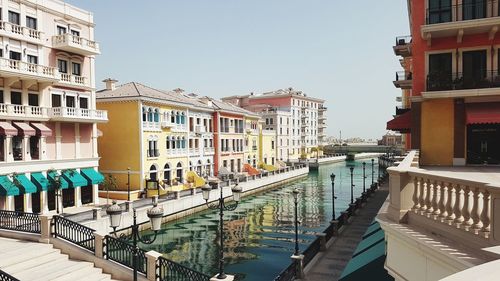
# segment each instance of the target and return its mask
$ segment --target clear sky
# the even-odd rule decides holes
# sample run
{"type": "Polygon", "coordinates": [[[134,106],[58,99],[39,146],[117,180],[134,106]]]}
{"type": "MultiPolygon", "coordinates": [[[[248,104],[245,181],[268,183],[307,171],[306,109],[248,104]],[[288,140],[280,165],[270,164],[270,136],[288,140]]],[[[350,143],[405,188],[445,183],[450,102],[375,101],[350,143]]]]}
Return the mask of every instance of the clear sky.
{"type": "MultiPolygon", "coordinates": [[[[98,56],[96,66],[97,82],[109,77],[117,79],[121,83],[136,81],[164,90],[181,88],[187,91],[219,98],[225,96],[252,92],[256,93],[290,87],[306,92],[308,95],[325,99],[328,110],[328,134],[338,137],[341,129],[343,137],[353,137],[378,138],[385,133],[385,125],[395,111],[395,97],[402,93],[391,84],[396,71],[401,69],[398,59],[392,51],[396,36],[409,34],[406,1],[402,0],[351,0],[160,0],[67,0],[67,2],[93,12],[96,25],[95,39],[100,43],[102,54],[98,56]]],[[[98,82],[98,89],[104,85],[98,82]]]]}

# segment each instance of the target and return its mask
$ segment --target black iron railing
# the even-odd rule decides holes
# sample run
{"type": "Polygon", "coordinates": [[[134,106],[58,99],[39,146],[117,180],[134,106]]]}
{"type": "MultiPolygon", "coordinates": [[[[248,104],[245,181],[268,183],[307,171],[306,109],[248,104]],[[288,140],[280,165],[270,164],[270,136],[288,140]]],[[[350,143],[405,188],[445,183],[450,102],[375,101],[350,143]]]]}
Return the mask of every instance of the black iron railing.
{"type": "Polygon", "coordinates": [[[94,234],[95,230],[85,226],[73,221],[60,216],[53,216],[54,232],[54,237],[63,239],[79,246],[90,251],[95,252],[95,236],[94,234]]]}
{"type": "Polygon", "coordinates": [[[500,87],[500,72],[497,70],[488,71],[476,70],[470,73],[466,72],[450,73],[430,73],[427,77],[427,91],[435,91],[456,90],[469,89],[492,88],[500,87]]]}
{"type": "Polygon", "coordinates": [[[481,1],[475,1],[475,3],[465,3],[454,5],[446,5],[435,7],[431,7],[426,10],[426,24],[434,24],[458,21],[462,21],[478,19],[485,18],[495,17],[499,16],[498,10],[495,7],[497,1],[485,0],[481,1]]]}
{"type": "Polygon", "coordinates": [[[202,273],[189,268],[162,257],[159,257],[157,261],[157,274],[156,279],[160,281],[209,281],[211,277],[202,273]]]}
{"type": "Polygon", "coordinates": [[[0,271],[0,281],[20,281],[20,280],[16,278],[1,270],[0,271]]]}
{"type": "Polygon", "coordinates": [[[33,233],[41,233],[41,227],[40,220],[38,214],[31,213],[27,213],[15,211],[11,211],[1,210],[0,213],[0,228],[10,230],[33,233]]]}
{"type": "MultiPolygon", "coordinates": [[[[105,240],[103,252],[104,256],[107,260],[111,260],[116,262],[129,268],[133,268],[133,254],[134,250],[133,246],[129,244],[118,239],[112,237],[108,235],[105,238],[105,240]]],[[[139,254],[137,260],[137,268],[138,272],[145,274],[147,273],[147,259],[145,253],[147,251],[140,249],[139,254]]]]}
{"type": "Polygon", "coordinates": [[[291,281],[295,280],[297,267],[296,264],[296,262],[292,262],[289,266],[282,271],[274,280],[275,281],[291,281]]]}
{"type": "Polygon", "coordinates": [[[399,36],[397,37],[396,38],[396,46],[401,46],[411,43],[412,37],[410,36],[399,36]]]}

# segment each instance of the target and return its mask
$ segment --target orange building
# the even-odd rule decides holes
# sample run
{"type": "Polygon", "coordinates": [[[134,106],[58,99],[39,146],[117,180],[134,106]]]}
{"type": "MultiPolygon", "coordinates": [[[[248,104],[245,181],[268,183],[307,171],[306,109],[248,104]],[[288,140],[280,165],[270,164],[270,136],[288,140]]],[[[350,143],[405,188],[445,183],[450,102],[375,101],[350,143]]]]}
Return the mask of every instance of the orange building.
{"type": "Polygon", "coordinates": [[[478,0],[472,1],[450,0],[428,0],[422,1],[408,0],[409,8],[411,39],[400,44],[409,47],[412,65],[396,78],[395,85],[409,91],[409,100],[411,109],[388,123],[388,129],[404,129],[411,133],[410,148],[420,149],[420,159],[422,165],[449,165],[500,164],[500,97],[500,79],[499,62],[500,36],[497,31],[500,23],[500,7],[497,1],[478,0]]]}

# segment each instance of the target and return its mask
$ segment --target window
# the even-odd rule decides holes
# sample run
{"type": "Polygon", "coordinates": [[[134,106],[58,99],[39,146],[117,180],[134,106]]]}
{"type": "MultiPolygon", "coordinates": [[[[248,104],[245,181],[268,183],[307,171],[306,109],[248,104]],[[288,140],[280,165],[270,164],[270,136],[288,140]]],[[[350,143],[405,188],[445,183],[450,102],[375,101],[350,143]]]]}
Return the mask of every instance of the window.
{"type": "Polygon", "coordinates": [[[31,106],[39,106],[39,98],[38,94],[28,94],[28,104],[31,106]]]}
{"type": "Polygon", "coordinates": [[[88,98],[84,97],[80,97],[79,101],[80,107],[80,108],[87,109],[88,109],[88,98]]]}
{"type": "Polygon", "coordinates": [[[26,26],[29,28],[36,30],[37,28],[37,19],[32,17],[26,16],[26,26]]]}
{"type": "Polygon", "coordinates": [[[427,20],[429,24],[441,23],[448,22],[452,20],[452,13],[451,0],[429,0],[428,11],[428,18],[427,20]]]}
{"type": "Polygon", "coordinates": [[[72,74],[77,76],[81,76],[81,64],[79,63],[74,63],[73,61],[72,66],[72,74]]]}
{"type": "Polygon", "coordinates": [[[19,161],[23,159],[22,146],[23,137],[21,136],[14,136],[12,139],[12,147],[13,157],[15,161],[19,161]]]}
{"type": "Polygon", "coordinates": [[[62,102],[61,99],[61,95],[53,94],[52,95],[52,107],[61,107],[62,102]]]}
{"type": "Polygon", "coordinates": [[[0,90],[0,103],[4,103],[4,94],[3,90],[0,90]]]}
{"type": "Polygon", "coordinates": [[[36,136],[32,136],[29,138],[30,150],[31,157],[34,161],[35,160],[41,159],[39,157],[39,145],[40,137],[36,136]]]}
{"type": "Polygon", "coordinates": [[[12,91],[11,94],[11,104],[20,105],[22,104],[22,96],[21,92],[16,92],[12,91]]]}
{"type": "Polygon", "coordinates": [[[452,53],[443,53],[441,54],[433,54],[429,55],[429,67],[427,81],[427,90],[431,91],[436,90],[446,90],[451,89],[452,85],[452,53]]]}
{"type": "Polygon", "coordinates": [[[27,55],[27,59],[28,63],[34,64],[38,64],[38,57],[36,56],[31,55],[27,55]]]}
{"type": "Polygon", "coordinates": [[[80,32],[76,30],[71,30],[71,34],[74,36],[80,37],[78,36],[80,36],[80,32]]]}
{"type": "Polygon", "coordinates": [[[10,59],[20,61],[21,59],[21,53],[12,51],[10,51],[10,59]]]}
{"type": "Polygon", "coordinates": [[[68,107],[72,108],[76,107],[75,101],[75,97],[73,96],[66,96],[66,107],[68,107]]]}
{"type": "Polygon", "coordinates": [[[13,24],[20,25],[20,14],[16,12],[10,11],[8,13],[9,18],[9,22],[13,24]]]}
{"type": "Polygon", "coordinates": [[[67,33],[67,31],[66,27],[58,26],[57,27],[57,33],[58,35],[62,35],[67,33]]]}
{"type": "Polygon", "coordinates": [[[58,68],[60,73],[68,73],[67,66],[67,61],[59,59],[58,60],[58,68]]]}

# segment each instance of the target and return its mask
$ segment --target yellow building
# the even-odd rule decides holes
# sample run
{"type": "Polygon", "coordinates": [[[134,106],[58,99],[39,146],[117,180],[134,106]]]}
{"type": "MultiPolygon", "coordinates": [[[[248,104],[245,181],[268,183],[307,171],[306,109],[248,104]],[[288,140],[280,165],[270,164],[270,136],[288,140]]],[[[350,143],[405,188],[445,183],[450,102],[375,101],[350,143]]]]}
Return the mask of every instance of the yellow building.
{"type": "Polygon", "coordinates": [[[259,118],[257,117],[247,116],[245,119],[245,144],[246,144],[244,152],[244,158],[247,164],[251,165],[252,167],[257,168],[257,165],[260,160],[259,148],[261,147],[259,144],[259,137],[260,133],[259,124],[259,118]]]}
{"type": "Polygon", "coordinates": [[[266,170],[273,169],[273,168],[269,166],[277,166],[276,149],[276,134],[274,130],[269,130],[261,129],[259,138],[260,140],[260,155],[259,159],[261,164],[263,164],[262,168],[265,168],[266,170]]]}
{"type": "Polygon", "coordinates": [[[170,92],[164,92],[133,82],[117,86],[113,85],[116,81],[108,79],[106,89],[97,92],[97,108],[109,110],[109,115],[110,122],[98,127],[103,133],[103,137],[99,139],[100,143],[101,169],[106,176],[110,175],[115,178],[118,190],[127,190],[129,172],[126,168],[130,168],[130,184],[131,190],[144,189],[146,180],[158,180],[164,189],[189,187],[187,174],[189,170],[208,176],[213,174],[213,158],[214,154],[212,108],[195,97],[190,97],[179,90],[170,92]]]}

